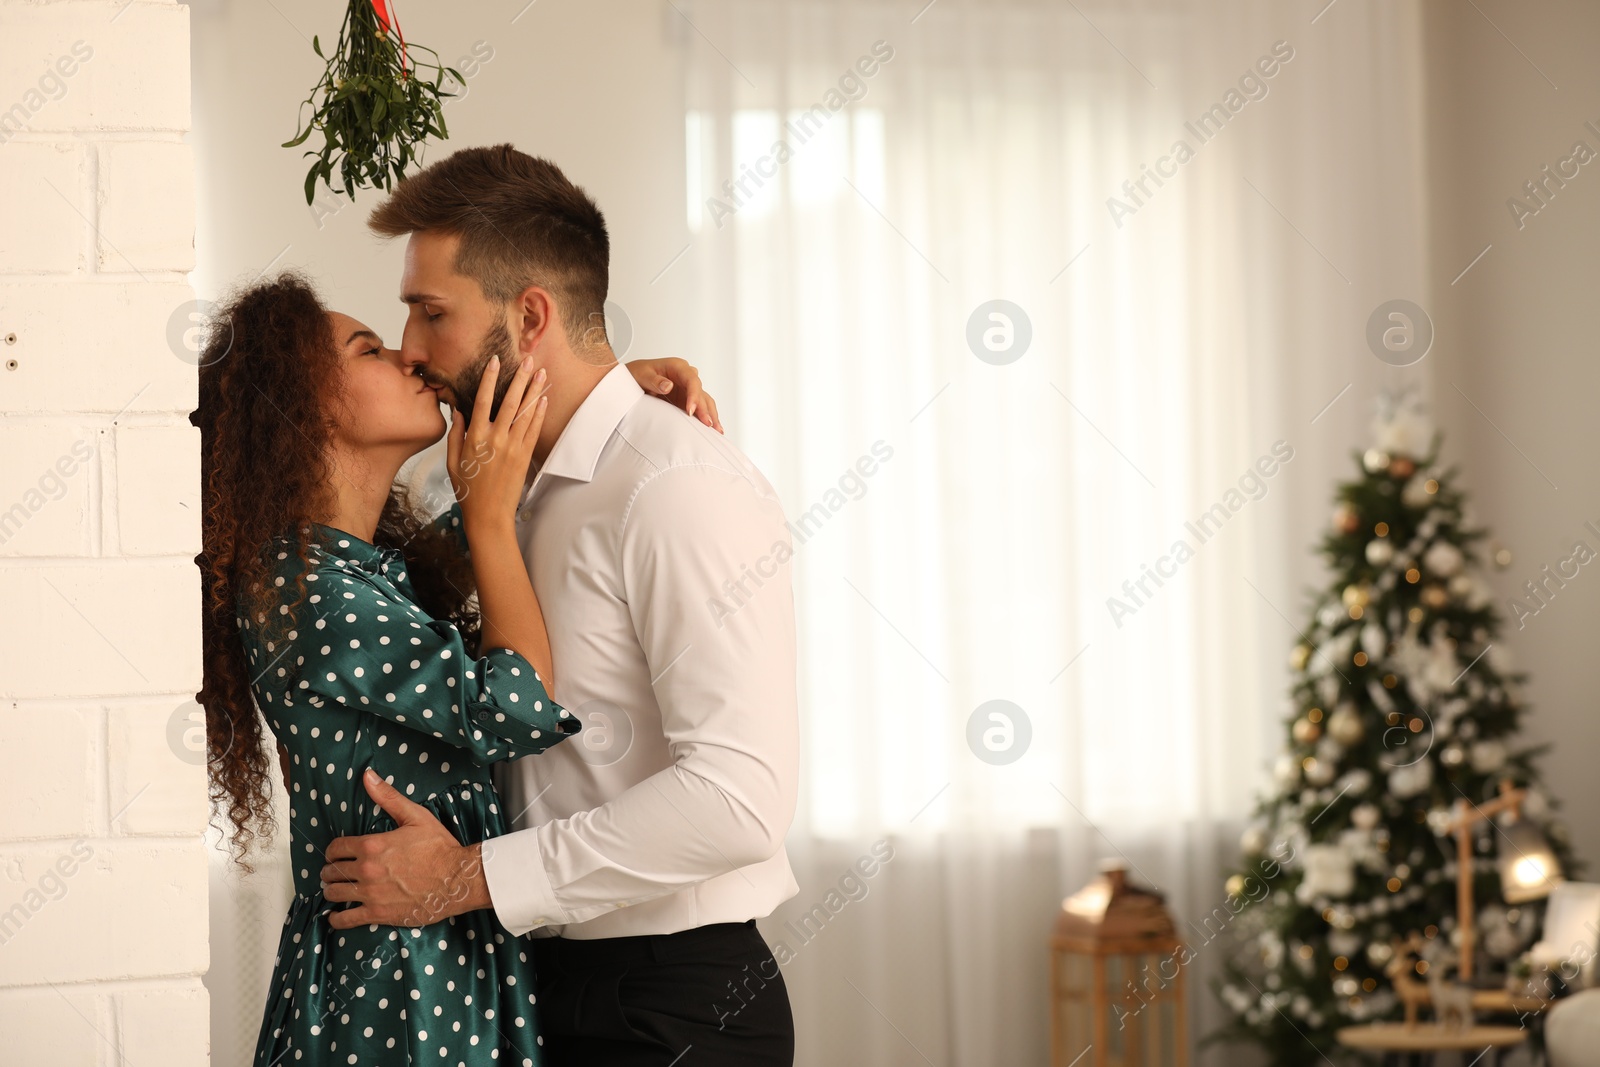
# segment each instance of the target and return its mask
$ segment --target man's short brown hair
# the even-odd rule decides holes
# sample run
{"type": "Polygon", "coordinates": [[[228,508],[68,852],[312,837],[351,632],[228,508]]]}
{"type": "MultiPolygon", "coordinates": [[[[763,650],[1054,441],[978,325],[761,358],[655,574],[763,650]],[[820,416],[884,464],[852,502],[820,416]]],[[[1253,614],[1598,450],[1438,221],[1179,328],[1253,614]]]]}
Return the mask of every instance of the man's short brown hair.
{"type": "Polygon", "coordinates": [[[389,238],[428,230],[460,237],[454,270],[477,281],[488,300],[504,305],[531,286],[538,285],[554,294],[564,314],[566,334],[574,348],[585,349],[604,337],[604,305],[608,289],[609,241],[604,218],[594,201],[553,163],[504,145],[462,149],[407,178],[368,216],[369,229],[389,238]]]}

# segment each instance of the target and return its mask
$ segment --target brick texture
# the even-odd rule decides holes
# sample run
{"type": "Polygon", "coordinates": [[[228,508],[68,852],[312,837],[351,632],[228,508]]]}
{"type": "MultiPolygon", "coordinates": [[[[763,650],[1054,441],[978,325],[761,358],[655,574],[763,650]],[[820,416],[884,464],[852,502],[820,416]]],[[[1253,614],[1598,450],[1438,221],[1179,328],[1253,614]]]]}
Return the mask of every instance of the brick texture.
{"type": "Polygon", "coordinates": [[[157,0],[0,0],[0,439],[0,753],[0,1007],[0,1063],[76,1067],[155,1063],[199,1067],[209,1062],[208,997],[201,980],[209,963],[205,772],[195,744],[200,677],[198,435],[187,421],[195,402],[194,295],[185,273],[194,267],[195,170],[189,145],[189,8],[157,0]]]}

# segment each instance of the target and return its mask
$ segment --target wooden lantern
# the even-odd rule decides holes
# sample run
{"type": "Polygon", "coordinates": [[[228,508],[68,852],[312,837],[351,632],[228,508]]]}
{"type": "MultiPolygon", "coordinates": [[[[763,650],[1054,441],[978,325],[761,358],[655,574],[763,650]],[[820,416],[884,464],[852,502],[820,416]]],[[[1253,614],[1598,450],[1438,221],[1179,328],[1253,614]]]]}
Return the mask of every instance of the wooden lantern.
{"type": "Polygon", "coordinates": [[[1130,884],[1121,861],[1106,861],[1099,877],[1062,903],[1052,939],[1052,1064],[1058,1067],[1154,1067],[1188,1067],[1184,973],[1187,956],[1160,894],[1130,884]]]}
{"type": "Polygon", "coordinates": [[[1513,822],[1497,831],[1501,841],[1499,867],[1502,883],[1502,895],[1508,903],[1519,904],[1547,897],[1562,878],[1559,861],[1549,845],[1532,825],[1520,820],[1520,808],[1527,795],[1527,789],[1514,787],[1510,778],[1500,781],[1498,797],[1479,803],[1471,803],[1464,796],[1456,802],[1453,816],[1445,829],[1457,838],[1457,916],[1459,935],[1459,973],[1463,983],[1473,978],[1476,937],[1473,885],[1475,871],[1472,832],[1477,822],[1490,820],[1503,812],[1509,812],[1513,822]]]}

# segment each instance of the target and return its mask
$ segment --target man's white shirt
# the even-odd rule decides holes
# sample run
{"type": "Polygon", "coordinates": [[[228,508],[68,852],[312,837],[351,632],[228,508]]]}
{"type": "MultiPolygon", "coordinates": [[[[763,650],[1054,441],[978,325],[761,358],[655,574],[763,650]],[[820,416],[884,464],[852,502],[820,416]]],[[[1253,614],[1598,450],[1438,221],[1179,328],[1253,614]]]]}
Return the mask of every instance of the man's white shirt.
{"type": "Polygon", "coordinates": [[[518,507],[518,536],[550,635],[556,675],[553,696],[585,725],[563,744],[496,769],[513,832],[483,844],[484,872],[497,917],[508,930],[590,938],[662,933],[764,916],[798,891],[783,845],[794,814],[799,779],[795,626],[789,563],[793,547],[781,503],[762,474],[726,439],[674,406],[648,397],[620,363],[602,378],[566,425],[518,507]]]}

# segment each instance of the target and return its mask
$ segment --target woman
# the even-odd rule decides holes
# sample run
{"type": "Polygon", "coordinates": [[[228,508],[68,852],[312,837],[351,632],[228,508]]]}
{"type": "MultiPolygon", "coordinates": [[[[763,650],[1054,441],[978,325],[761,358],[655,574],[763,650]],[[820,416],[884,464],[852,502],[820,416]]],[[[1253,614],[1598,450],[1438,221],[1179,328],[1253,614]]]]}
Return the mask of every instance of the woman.
{"type": "MultiPolygon", "coordinates": [[[[490,779],[490,763],[542,751],[579,730],[577,720],[550,698],[555,679],[547,635],[511,524],[544,415],[542,376],[528,365],[490,367],[469,420],[452,419],[446,466],[459,503],[430,524],[416,514],[394,482],[403,462],[436,442],[445,429],[437,392],[359,322],[325,309],[307,282],[288,273],[245,290],[219,309],[203,358],[195,423],[202,431],[204,499],[205,677],[199,700],[206,709],[211,795],[228,814],[240,863],[273,829],[263,717],[278,740],[289,791],[294,888],[257,1046],[257,1064],[538,1064],[538,1045],[530,956],[486,909],[423,927],[331,930],[319,876],[324,849],[335,837],[393,830],[394,821],[371,801],[361,779],[369,767],[430,809],[466,843],[509,831],[490,779]],[[490,417],[497,374],[511,378],[497,413],[490,417]]],[[[714,425],[715,408],[681,359],[629,364],[646,391],[698,406],[702,421],[714,425]]]]}

